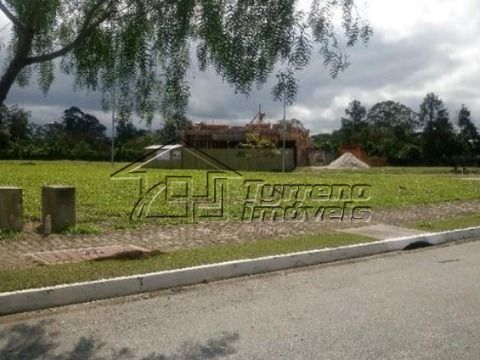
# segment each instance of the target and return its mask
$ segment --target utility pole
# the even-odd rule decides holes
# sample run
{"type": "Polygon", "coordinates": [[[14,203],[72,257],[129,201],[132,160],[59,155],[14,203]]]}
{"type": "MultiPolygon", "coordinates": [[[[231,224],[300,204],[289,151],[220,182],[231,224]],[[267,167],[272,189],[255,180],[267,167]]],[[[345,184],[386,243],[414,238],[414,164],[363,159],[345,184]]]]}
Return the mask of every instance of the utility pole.
{"type": "Polygon", "coordinates": [[[113,168],[115,164],[115,133],[116,113],[116,102],[117,104],[116,97],[116,87],[115,85],[112,93],[112,97],[113,101],[112,102],[112,129],[111,150],[111,164],[113,168]]]}
{"type": "Polygon", "coordinates": [[[285,93],[284,91],[283,98],[283,137],[282,156],[282,172],[286,173],[286,134],[287,130],[286,117],[286,98],[285,93]]]}

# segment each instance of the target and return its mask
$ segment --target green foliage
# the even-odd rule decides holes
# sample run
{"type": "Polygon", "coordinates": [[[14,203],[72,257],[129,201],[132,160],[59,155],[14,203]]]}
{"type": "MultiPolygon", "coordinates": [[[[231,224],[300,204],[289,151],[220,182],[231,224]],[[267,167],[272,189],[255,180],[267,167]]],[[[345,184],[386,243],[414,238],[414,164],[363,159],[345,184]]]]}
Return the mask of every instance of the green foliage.
{"type": "Polygon", "coordinates": [[[101,229],[97,226],[93,224],[80,224],[70,228],[65,231],[65,234],[72,235],[96,235],[101,233],[101,229]]]}
{"type": "Polygon", "coordinates": [[[0,2],[0,8],[13,24],[6,69],[0,81],[0,105],[4,101],[15,78],[21,86],[26,86],[33,75],[37,74],[38,82],[43,91],[47,91],[55,77],[54,59],[61,58],[61,70],[75,76],[77,87],[103,91],[105,107],[116,104],[123,119],[128,118],[133,111],[150,122],[156,110],[161,110],[166,119],[184,116],[190,95],[187,74],[192,62],[191,47],[195,45],[197,58],[201,71],[211,67],[239,93],[249,94],[253,86],[259,87],[265,84],[270,74],[279,66],[279,83],[274,90],[275,97],[283,96],[288,103],[294,100],[298,86],[293,74],[305,68],[310,61],[314,46],[318,45],[320,54],[333,77],[349,65],[344,49],[355,45],[359,41],[367,42],[372,34],[372,30],[359,15],[353,0],[324,1],[315,0],[309,13],[298,11],[298,1],[292,0],[239,1],[189,0],[172,1],[165,0],[7,0],[0,2]],[[340,14],[342,27],[336,26],[340,14]]]}
{"type": "Polygon", "coordinates": [[[342,128],[331,135],[328,141],[324,139],[318,144],[326,149],[337,149],[343,145],[354,145],[359,146],[371,156],[378,156],[385,157],[391,165],[417,165],[421,164],[438,165],[477,165],[480,160],[480,134],[470,118],[470,111],[463,105],[458,116],[458,133],[450,120],[447,108],[439,97],[433,93],[428,93],[423,101],[418,114],[407,106],[390,100],[377,103],[368,110],[357,100],[351,102],[345,112],[348,117],[342,118],[342,128]]]}
{"type": "Polygon", "coordinates": [[[83,112],[78,107],[71,107],[65,111],[61,123],[57,123],[47,124],[44,129],[43,138],[47,153],[51,158],[81,160],[96,160],[108,158],[109,144],[109,139],[105,136],[106,128],[100,123],[98,119],[91,115],[83,112]]]}
{"type": "Polygon", "coordinates": [[[398,128],[404,132],[413,133],[418,123],[417,114],[410,108],[402,104],[389,100],[391,101],[386,101],[375,104],[368,112],[368,122],[372,127],[379,128],[398,128]]]}
{"type": "Polygon", "coordinates": [[[32,136],[32,126],[28,123],[29,115],[30,114],[16,106],[7,107],[3,104],[0,108],[0,156],[7,157],[15,157],[21,159],[28,154],[28,148],[29,142],[32,136]]]}
{"type": "Polygon", "coordinates": [[[448,112],[442,100],[437,97],[434,93],[429,93],[425,98],[420,107],[420,119],[424,126],[422,137],[422,143],[423,155],[426,160],[432,163],[446,163],[455,156],[459,154],[461,150],[458,143],[456,135],[454,131],[453,125],[450,121],[448,112]]]}
{"type": "Polygon", "coordinates": [[[295,77],[293,70],[289,70],[279,73],[277,76],[277,82],[272,91],[273,96],[275,101],[280,101],[285,103],[285,105],[292,105],[296,97],[299,87],[299,85],[295,77]]]}
{"type": "Polygon", "coordinates": [[[471,119],[471,113],[469,109],[463,104],[458,114],[458,126],[460,130],[459,135],[459,139],[460,145],[462,149],[462,153],[465,157],[470,158],[475,155],[480,153],[480,135],[477,128],[474,124],[471,119]]]}
{"type": "Polygon", "coordinates": [[[342,141],[339,135],[339,131],[335,131],[332,135],[327,133],[314,135],[311,138],[313,144],[317,149],[331,153],[336,154],[341,146],[342,141]]]}
{"type": "Polygon", "coordinates": [[[350,103],[347,109],[345,109],[345,113],[347,117],[341,119],[342,127],[341,138],[342,136],[342,143],[350,145],[354,144],[358,145],[363,144],[366,137],[367,126],[366,117],[366,108],[362,105],[360,101],[356,100],[350,103]]]}
{"type": "Polygon", "coordinates": [[[445,106],[443,102],[436,94],[432,93],[428,93],[425,97],[423,101],[420,106],[419,121],[419,125],[424,128],[429,123],[431,123],[440,118],[448,118],[448,111],[445,106]]]}
{"type": "Polygon", "coordinates": [[[161,131],[162,143],[169,143],[180,138],[182,130],[183,130],[191,125],[191,121],[187,119],[187,117],[181,114],[177,114],[165,119],[164,122],[163,127],[161,131]]]}
{"type": "Polygon", "coordinates": [[[371,144],[375,144],[375,151],[382,156],[386,156],[391,163],[396,164],[414,164],[416,160],[420,159],[419,153],[418,140],[415,131],[418,122],[416,113],[408,107],[402,104],[391,101],[385,101],[375,104],[368,112],[367,119],[369,127],[369,140],[371,144]]]}
{"type": "MultiPolygon", "coordinates": [[[[0,111],[0,158],[9,159],[34,159],[61,160],[65,159],[80,160],[90,160],[94,161],[110,159],[111,151],[111,139],[106,136],[106,128],[94,116],[85,113],[75,106],[64,111],[62,121],[41,125],[29,123],[29,114],[15,106],[10,107],[2,106],[0,111]]],[[[160,131],[154,132],[138,129],[129,120],[120,120],[116,127],[116,160],[121,161],[135,161],[143,156],[145,148],[153,144],[164,144],[173,140],[177,131],[191,124],[186,118],[182,118],[180,122],[176,125],[173,134],[169,133],[172,129],[173,123],[160,131]]]]}
{"type": "Polygon", "coordinates": [[[3,240],[14,240],[18,238],[20,238],[20,233],[18,232],[6,230],[0,229],[0,241],[3,240]]]}
{"type": "Polygon", "coordinates": [[[357,100],[353,100],[345,111],[347,116],[342,119],[342,126],[340,130],[334,133],[332,138],[340,142],[339,147],[342,145],[354,145],[359,146],[371,156],[377,156],[386,157],[391,164],[416,164],[420,158],[419,151],[418,137],[415,130],[418,122],[416,113],[405,105],[391,101],[386,101],[378,103],[368,110],[357,100]]]}
{"type": "Polygon", "coordinates": [[[272,149],[276,148],[275,144],[269,139],[267,137],[261,136],[258,132],[252,131],[253,132],[248,132],[245,136],[246,143],[242,144],[242,146],[246,148],[257,149],[272,149]]]}

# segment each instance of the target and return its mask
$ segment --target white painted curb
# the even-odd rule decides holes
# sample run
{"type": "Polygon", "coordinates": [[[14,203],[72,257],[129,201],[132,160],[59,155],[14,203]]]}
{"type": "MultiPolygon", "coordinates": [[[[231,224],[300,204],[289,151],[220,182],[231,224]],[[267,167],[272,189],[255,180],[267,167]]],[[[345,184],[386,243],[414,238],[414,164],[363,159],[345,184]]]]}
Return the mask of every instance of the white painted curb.
{"type": "Polygon", "coordinates": [[[471,238],[480,237],[480,227],[418,235],[363,244],[282,255],[228,262],[189,268],[96,281],[5,293],[0,293],[0,315],[4,315],[87,302],[142,293],[147,292],[232,278],[320,264],[402,250],[413,243],[424,242],[434,245],[471,238]]]}

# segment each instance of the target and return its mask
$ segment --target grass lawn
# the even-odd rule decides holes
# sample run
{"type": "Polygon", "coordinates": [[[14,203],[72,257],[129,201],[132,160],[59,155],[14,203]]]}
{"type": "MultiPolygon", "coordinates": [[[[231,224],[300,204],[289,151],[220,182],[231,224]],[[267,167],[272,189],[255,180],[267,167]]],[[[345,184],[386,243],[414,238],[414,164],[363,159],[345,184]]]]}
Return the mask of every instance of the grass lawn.
{"type": "MultiPolygon", "coordinates": [[[[105,229],[130,227],[141,225],[129,222],[129,215],[139,195],[138,183],[126,181],[111,181],[110,174],[122,166],[118,164],[114,170],[109,163],[75,162],[71,161],[51,162],[36,162],[2,161],[0,165],[0,185],[17,186],[24,188],[24,213],[26,221],[35,222],[40,221],[40,189],[43,184],[62,184],[75,186],[77,190],[77,211],[78,227],[72,230],[73,233],[98,233],[105,229]]],[[[234,211],[234,216],[240,216],[245,193],[244,180],[260,179],[273,184],[367,184],[372,187],[373,195],[368,205],[374,208],[399,207],[410,205],[473,199],[480,199],[480,187],[477,181],[462,181],[459,176],[451,173],[449,168],[383,168],[358,172],[340,171],[310,171],[306,169],[286,174],[278,173],[242,172],[244,179],[238,181],[236,189],[233,193],[233,199],[229,199],[234,211]]],[[[196,186],[206,188],[203,181],[204,171],[187,171],[195,178],[196,186]]],[[[155,170],[154,175],[160,179],[166,172],[155,170]]],[[[181,172],[184,176],[186,171],[181,172]]]]}
{"type": "MultiPolygon", "coordinates": [[[[130,222],[129,215],[139,195],[138,182],[124,181],[112,181],[109,176],[125,164],[120,164],[113,168],[106,163],[72,162],[35,162],[1,161],[0,166],[0,186],[17,186],[23,188],[24,214],[26,222],[38,223],[40,219],[40,204],[41,186],[48,184],[61,184],[75,186],[77,190],[77,226],[69,232],[75,234],[86,234],[99,233],[111,229],[141,226],[142,222],[130,222]]],[[[147,259],[129,260],[112,260],[50,266],[37,266],[30,268],[0,270],[0,292],[92,280],[194,266],[238,259],[250,258],[373,241],[367,238],[341,233],[334,233],[277,240],[262,240],[241,244],[225,245],[178,251],[157,255],[147,259]]],[[[463,200],[480,199],[480,182],[463,180],[446,168],[383,168],[355,172],[300,169],[292,173],[242,172],[242,178],[232,182],[233,190],[228,202],[232,209],[234,219],[240,219],[246,190],[244,180],[260,180],[272,184],[308,184],[315,185],[366,184],[372,187],[372,199],[366,204],[374,209],[463,200]]],[[[418,224],[416,227],[431,231],[479,224],[480,215],[418,224]]],[[[168,175],[191,175],[194,179],[194,189],[198,191],[205,190],[205,171],[172,171],[168,175]]],[[[0,231],[0,241],[14,241],[22,236],[0,231]]],[[[167,172],[160,170],[152,170],[152,184],[166,176],[167,172]]]]}
{"type": "Polygon", "coordinates": [[[417,222],[412,226],[420,230],[432,232],[436,232],[467,228],[472,227],[476,227],[480,226],[480,214],[475,214],[471,215],[457,217],[453,217],[444,219],[438,219],[426,221],[417,222]]]}
{"type": "Polygon", "coordinates": [[[276,240],[263,240],[241,244],[216,246],[166,253],[145,259],[131,260],[109,260],[47,266],[37,266],[29,268],[0,270],[0,292],[4,292],[94,280],[174,269],[184,268],[188,267],[249,258],[254,258],[271,255],[276,255],[309,250],[343,246],[374,241],[369,238],[355,235],[340,233],[326,234],[276,240]]]}

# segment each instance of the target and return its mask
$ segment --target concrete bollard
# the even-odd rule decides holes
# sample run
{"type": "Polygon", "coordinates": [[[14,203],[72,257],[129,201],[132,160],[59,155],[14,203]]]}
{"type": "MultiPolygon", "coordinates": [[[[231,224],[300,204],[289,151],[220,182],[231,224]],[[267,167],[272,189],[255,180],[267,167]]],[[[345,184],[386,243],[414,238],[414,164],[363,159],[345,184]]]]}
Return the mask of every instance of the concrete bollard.
{"type": "Polygon", "coordinates": [[[58,233],[76,225],[76,191],[74,187],[59,185],[51,185],[42,187],[42,223],[44,231],[48,228],[49,232],[58,233]]]}
{"type": "Polygon", "coordinates": [[[0,229],[10,231],[17,231],[19,232],[23,230],[22,213],[22,189],[15,187],[0,187],[0,229]]]}

